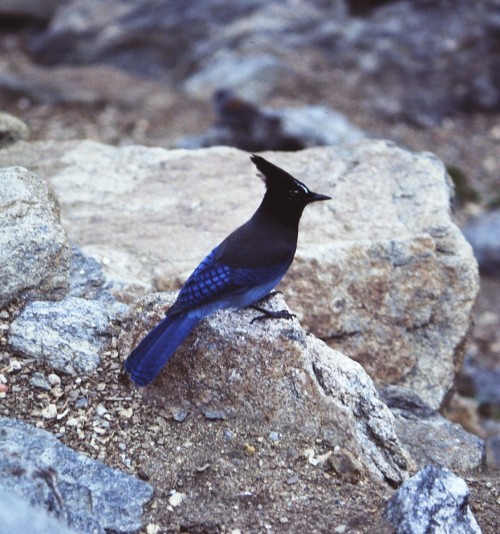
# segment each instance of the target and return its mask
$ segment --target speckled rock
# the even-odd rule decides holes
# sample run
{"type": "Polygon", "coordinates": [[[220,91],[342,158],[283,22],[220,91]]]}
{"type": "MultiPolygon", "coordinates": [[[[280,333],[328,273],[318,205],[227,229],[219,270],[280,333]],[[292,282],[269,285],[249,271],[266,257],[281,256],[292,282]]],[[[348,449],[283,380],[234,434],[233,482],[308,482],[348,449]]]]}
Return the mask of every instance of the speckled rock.
{"type": "Polygon", "coordinates": [[[402,485],[388,503],[385,516],[394,527],[397,534],[480,534],[481,530],[476,521],[469,507],[469,491],[466,482],[447,469],[427,466],[402,485]]]}
{"type": "Polygon", "coordinates": [[[41,516],[43,511],[48,512],[51,518],[57,518],[62,523],[55,527],[56,523],[42,517],[52,532],[71,534],[75,530],[82,533],[103,534],[110,531],[125,533],[136,532],[142,525],[141,518],[142,508],[152,497],[153,489],[147,484],[76,452],[62,444],[50,433],[14,419],[0,418],[0,469],[2,476],[0,483],[0,491],[7,491],[19,497],[21,504],[26,500],[30,503],[24,511],[28,524],[24,532],[42,532],[36,529],[37,514],[32,514],[34,505],[41,516]],[[64,528],[64,524],[73,528],[64,528]]]}
{"type": "MultiPolygon", "coordinates": [[[[197,409],[209,414],[217,414],[217,419],[242,419],[260,435],[269,427],[268,431],[289,430],[324,439],[333,447],[339,446],[349,450],[364,467],[363,474],[383,479],[391,483],[405,478],[414,464],[397,441],[392,413],[379,399],[371,380],[360,365],[330,348],[312,335],[306,335],[296,320],[250,321],[260,313],[249,310],[216,313],[198,326],[168,363],[156,381],[145,390],[145,396],[164,406],[177,406],[189,410],[197,409]]],[[[131,309],[119,341],[119,351],[124,359],[145,333],[162,318],[164,311],[174,301],[171,293],[157,293],[138,301],[131,309]]],[[[286,309],[283,297],[278,295],[268,300],[266,305],[273,309],[286,309]]]]}
{"type": "Polygon", "coordinates": [[[69,279],[70,249],[66,233],[60,222],[58,205],[50,189],[44,181],[34,174],[21,167],[0,168],[0,308],[16,298],[32,300],[37,298],[56,299],[62,298],[68,289],[69,279]]]}
{"type": "Polygon", "coordinates": [[[104,303],[75,297],[68,297],[59,302],[39,301],[28,303],[11,324],[8,334],[8,345],[11,350],[24,356],[44,361],[54,369],[73,375],[92,373],[98,367],[100,360],[100,353],[108,347],[111,340],[113,315],[104,303]]]}

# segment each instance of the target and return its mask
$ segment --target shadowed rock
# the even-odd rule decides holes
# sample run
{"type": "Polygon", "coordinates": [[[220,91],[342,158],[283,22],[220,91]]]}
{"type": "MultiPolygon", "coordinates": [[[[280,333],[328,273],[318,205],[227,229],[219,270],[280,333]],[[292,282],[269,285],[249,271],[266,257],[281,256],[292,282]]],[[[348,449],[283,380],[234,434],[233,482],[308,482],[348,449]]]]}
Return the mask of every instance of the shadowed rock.
{"type": "Polygon", "coordinates": [[[431,463],[437,467],[444,467],[454,471],[467,472],[484,468],[486,457],[485,445],[484,441],[475,435],[464,430],[461,425],[452,423],[437,411],[430,408],[412,391],[402,387],[388,386],[380,392],[381,398],[391,410],[395,418],[395,426],[398,437],[410,454],[420,469],[431,463]]]}

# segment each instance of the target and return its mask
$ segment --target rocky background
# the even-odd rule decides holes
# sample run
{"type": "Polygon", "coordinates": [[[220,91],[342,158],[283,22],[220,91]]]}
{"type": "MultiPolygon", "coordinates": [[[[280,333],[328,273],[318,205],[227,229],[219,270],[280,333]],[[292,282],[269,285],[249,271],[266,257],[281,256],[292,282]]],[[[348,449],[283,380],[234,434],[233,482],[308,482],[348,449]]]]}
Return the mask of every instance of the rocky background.
{"type": "Polygon", "coordinates": [[[500,4],[496,1],[285,1],[191,2],[175,7],[159,0],[55,0],[44,2],[0,0],[0,359],[0,515],[7,532],[299,532],[416,532],[430,527],[451,532],[498,532],[500,443],[500,281],[500,4]],[[139,338],[160,319],[181,284],[209,249],[253,212],[263,192],[248,157],[248,151],[277,151],[266,156],[333,200],[305,211],[296,262],[268,306],[292,309],[298,319],[252,324],[253,311],[216,315],[199,326],[152,387],[138,392],[121,373],[121,363],[139,338]]]}

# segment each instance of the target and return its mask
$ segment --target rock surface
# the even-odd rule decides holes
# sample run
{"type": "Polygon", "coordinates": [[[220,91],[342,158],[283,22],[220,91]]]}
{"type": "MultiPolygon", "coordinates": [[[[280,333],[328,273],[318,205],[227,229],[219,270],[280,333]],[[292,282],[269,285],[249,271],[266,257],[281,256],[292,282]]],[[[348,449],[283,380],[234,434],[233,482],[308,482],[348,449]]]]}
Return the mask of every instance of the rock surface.
{"type": "Polygon", "coordinates": [[[29,136],[29,128],[23,121],[7,113],[0,112],[0,148],[6,146],[19,140],[26,140],[29,136]]]}
{"type": "Polygon", "coordinates": [[[74,375],[94,373],[100,362],[100,356],[109,346],[113,334],[117,329],[116,323],[118,315],[126,311],[127,306],[117,301],[105,287],[105,278],[100,265],[95,259],[87,256],[77,247],[73,245],[71,263],[69,290],[66,297],[60,301],[34,301],[27,304],[11,323],[8,332],[8,345],[11,350],[25,357],[43,361],[50,365],[53,369],[74,375]]]}
{"type": "Polygon", "coordinates": [[[101,353],[108,347],[111,340],[112,324],[112,315],[103,303],[75,297],[68,297],[59,302],[37,301],[28,303],[12,323],[8,333],[8,342],[11,350],[25,357],[39,359],[48,363],[53,369],[74,375],[93,373],[99,365],[101,353]]]}
{"type": "MultiPolygon", "coordinates": [[[[432,408],[438,408],[451,390],[456,369],[461,365],[466,334],[469,328],[471,309],[478,290],[477,266],[470,247],[450,218],[449,204],[452,190],[442,163],[429,153],[413,154],[382,141],[369,141],[349,147],[308,149],[298,153],[265,155],[311,187],[334,197],[326,204],[307,208],[302,220],[297,257],[281,285],[288,303],[306,327],[335,348],[359,361],[379,384],[401,384],[413,389],[432,408]]],[[[63,223],[85,252],[101,261],[115,293],[128,300],[153,288],[164,290],[177,289],[210,249],[254,212],[264,191],[246,154],[226,147],[195,151],[152,149],[137,146],[116,148],[87,141],[52,144],[43,142],[19,143],[0,152],[0,166],[19,161],[48,179],[61,201],[63,223]]]]}
{"type": "MultiPolygon", "coordinates": [[[[405,478],[413,464],[397,441],[391,413],[379,399],[372,382],[361,366],[302,330],[296,320],[279,320],[251,323],[252,318],[258,315],[255,311],[246,310],[237,312],[216,313],[198,326],[168,363],[156,381],[146,389],[146,397],[165,406],[174,406],[184,411],[201,410],[209,419],[246,419],[250,428],[255,427],[258,433],[265,434],[268,427],[270,431],[292,431],[326,440],[332,447],[342,447],[350,452],[364,468],[365,474],[381,478],[392,484],[405,478]]],[[[124,359],[142,336],[163,317],[164,311],[174,302],[173,294],[159,293],[144,298],[132,306],[119,340],[119,353],[124,359]]],[[[286,305],[280,295],[265,303],[271,309],[284,309],[286,305]]]]}
{"type": "Polygon", "coordinates": [[[397,534],[480,534],[481,531],[469,507],[469,491],[464,480],[445,469],[428,466],[422,470],[402,485],[388,503],[385,516],[394,527],[397,534]]]}
{"type": "Polygon", "coordinates": [[[399,387],[389,386],[381,391],[381,398],[394,414],[397,435],[401,442],[411,455],[420,470],[429,464],[463,473],[481,469],[485,467],[485,458],[486,454],[484,441],[475,435],[466,431],[460,424],[453,424],[438,412],[428,407],[419,397],[409,390],[399,387]]]}
{"type": "Polygon", "coordinates": [[[60,222],[58,205],[47,184],[35,175],[20,167],[12,167],[0,170],[0,308],[6,305],[12,300],[22,298],[32,300],[37,298],[56,299],[62,298],[68,288],[69,276],[70,249],[66,234],[60,222]]]}
{"type": "MultiPolygon", "coordinates": [[[[103,534],[110,531],[126,533],[132,533],[141,527],[140,515],[143,507],[152,497],[152,488],[145,483],[76,452],[63,445],[49,433],[17,420],[0,418],[0,469],[1,473],[0,490],[7,491],[20,497],[22,503],[26,498],[31,504],[25,509],[26,519],[31,518],[30,532],[35,532],[37,515],[31,516],[33,508],[47,511],[51,515],[82,533],[103,534]]],[[[53,532],[70,533],[71,529],[61,529],[53,532]]]]}

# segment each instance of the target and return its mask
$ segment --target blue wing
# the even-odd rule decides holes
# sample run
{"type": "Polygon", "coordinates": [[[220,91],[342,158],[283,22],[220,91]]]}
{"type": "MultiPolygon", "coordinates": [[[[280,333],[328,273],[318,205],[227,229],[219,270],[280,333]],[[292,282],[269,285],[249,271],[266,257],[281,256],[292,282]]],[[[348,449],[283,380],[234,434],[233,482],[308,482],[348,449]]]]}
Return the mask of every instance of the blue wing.
{"type": "Polygon", "coordinates": [[[217,258],[218,246],[202,261],[183,286],[174,305],[168,313],[178,313],[196,308],[209,307],[207,315],[221,308],[234,307],[243,307],[259,300],[275,287],[287,270],[289,262],[268,267],[250,268],[235,268],[220,262],[217,258]]]}
{"type": "Polygon", "coordinates": [[[174,305],[169,310],[165,318],[148,334],[130,354],[125,363],[125,368],[137,385],[144,386],[150,383],[159,373],[165,364],[200,320],[214,312],[222,308],[247,306],[259,300],[272,290],[287,270],[289,262],[270,267],[250,268],[234,268],[220,262],[217,258],[217,247],[205,258],[185,283],[174,305]]]}

